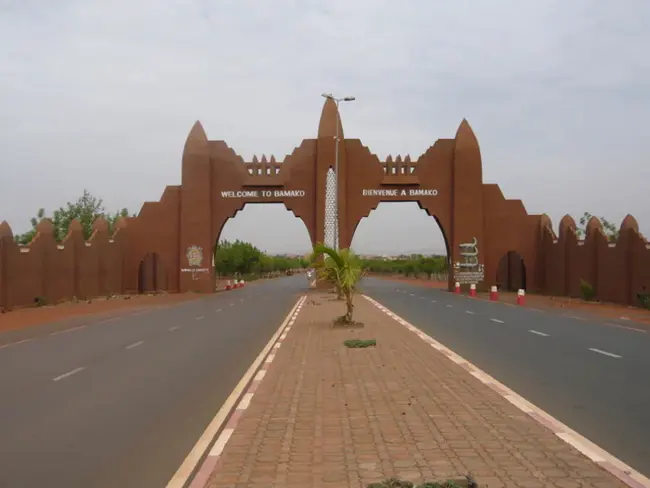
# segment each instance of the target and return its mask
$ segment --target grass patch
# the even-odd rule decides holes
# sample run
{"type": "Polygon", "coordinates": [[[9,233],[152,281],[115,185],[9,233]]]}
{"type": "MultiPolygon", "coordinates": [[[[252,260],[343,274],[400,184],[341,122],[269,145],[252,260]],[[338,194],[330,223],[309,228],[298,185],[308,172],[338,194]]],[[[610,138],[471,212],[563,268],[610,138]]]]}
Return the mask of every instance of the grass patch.
{"type": "Polygon", "coordinates": [[[477,484],[469,477],[461,481],[448,480],[443,482],[426,482],[416,485],[409,481],[397,479],[398,478],[390,478],[378,483],[374,483],[367,485],[367,488],[465,488],[463,487],[472,488],[476,488],[477,484]]]}
{"type": "MultiPolygon", "coordinates": [[[[374,339],[365,340],[359,339],[350,339],[345,341],[344,340],[344,345],[349,348],[363,348],[372,347],[376,346],[376,340],[374,339]]],[[[394,485],[389,485],[392,486],[394,485]]]]}

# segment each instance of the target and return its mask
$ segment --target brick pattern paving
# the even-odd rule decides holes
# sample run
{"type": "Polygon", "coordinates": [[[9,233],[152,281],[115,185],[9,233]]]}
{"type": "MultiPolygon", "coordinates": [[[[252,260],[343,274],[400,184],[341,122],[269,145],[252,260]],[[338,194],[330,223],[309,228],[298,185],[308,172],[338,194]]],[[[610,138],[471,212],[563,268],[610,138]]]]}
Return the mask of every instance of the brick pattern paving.
{"type": "Polygon", "coordinates": [[[252,401],[229,440],[207,485],[211,488],[236,487],[359,487],[392,476],[420,482],[472,474],[483,487],[623,487],[622,483],[561,440],[443,355],[360,297],[356,302],[356,318],[366,324],[362,329],[344,330],[330,327],[332,318],[343,313],[343,304],[315,291],[309,297],[252,401]],[[342,342],[348,338],[377,339],[377,348],[347,349],[342,342]]]}

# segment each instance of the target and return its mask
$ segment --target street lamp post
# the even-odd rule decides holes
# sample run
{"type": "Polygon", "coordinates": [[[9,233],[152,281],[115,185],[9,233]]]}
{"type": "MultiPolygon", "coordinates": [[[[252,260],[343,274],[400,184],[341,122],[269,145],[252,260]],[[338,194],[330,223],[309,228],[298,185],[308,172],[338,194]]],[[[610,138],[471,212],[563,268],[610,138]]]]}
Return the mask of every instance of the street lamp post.
{"type": "Polygon", "coordinates": [[[346,97],[335,97],[330,93],[323,93],[322,96],[335,102],[337,111],[336,129],[335,142],[335,176],[336,180],[335,191],[336,212],[335,217],[336,227],[335,225],[334,244],[334,249],[338,251],[339,247],[339,203],[338,199],[339,193],[339,143],[340,139],[339,128],[340,123],[339,104],[342,101],[346,102],[355,100],[355,97],[350,96],[346,97]]]}

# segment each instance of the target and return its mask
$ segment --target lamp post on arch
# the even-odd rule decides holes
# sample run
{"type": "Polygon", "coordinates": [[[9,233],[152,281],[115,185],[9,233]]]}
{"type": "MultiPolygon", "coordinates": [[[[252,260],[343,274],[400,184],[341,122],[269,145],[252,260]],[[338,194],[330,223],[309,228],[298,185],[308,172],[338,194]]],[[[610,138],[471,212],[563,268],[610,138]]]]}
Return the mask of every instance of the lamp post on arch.
{"type": "Polygon", "coordinates": [[[353,96],[341,97],[336,97],[329,93],[322,93],[322,97],[335,101],[337,112],[335,144],[335,169],[334,167],[336,181],[335,188],[335,221],[336,223],[334,231],[334,249],[338,251],[339,249],[339,203],[338,198],[339,176],[339,146],[340,138],[339,129],[340,121],[339,106],[340,102],[348,102],[353,101],[357,98],[353,96]]]}

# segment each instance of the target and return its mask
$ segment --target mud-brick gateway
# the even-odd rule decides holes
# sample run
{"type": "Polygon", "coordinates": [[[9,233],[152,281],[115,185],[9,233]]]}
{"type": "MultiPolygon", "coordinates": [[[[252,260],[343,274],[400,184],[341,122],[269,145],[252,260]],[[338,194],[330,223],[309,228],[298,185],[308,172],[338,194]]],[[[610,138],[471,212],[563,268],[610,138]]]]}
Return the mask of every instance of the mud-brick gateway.
{"type": "Polygon", "coordinates": [[[32,303],[37,296],[50,301],[159,288],[173,292],[209,292],[214,288],[211,254],[226,221],[249,203],[282,203],[304,222],[312,241],[333,244],[336,235],[341,248],[349,247],[360,220],[365,217],[383,201],[415,201],[441,226],[451,263],[450,288],[454,281],[478,282],[479,289],[498,284],[506,288],[522,288],[551,294],[579,296],[581,279],[590,283],[601,300],[636,305],[637,295],[650,287],[650,248],[631,215],[623,219],[619,240],[609,243],[597,218],[588,222],[586,239],[580,241],[575,232],[575,223],[568,215],[561,220],[557,237],[547,215],[528,215],[521,201],[505,199],[498,185],[483,183],[481,155],[477,139],[466,119],[461,122],[454,139],[439,139],[417,159],[399,156],[382,161],[357,139],[345,139],[336,104],[328,99],[323,107],[317,138],[304,140],[281,163],[271,156],[246,162],[223,141],[209,141],[199,121],[192,127],[184,147],[181,186],[167,186],[159,202],[145,202],[137,218],[122,220],[115,235],[108,235],[106,222],[96,221],[94,235],[85,243],[78,225],[72,225],[66,241],[56,244],[48,221],[42,222],[34,240],[24,248],[14,243],[10,227],[4,222],[0,227],[0,305],[6,309],[32,303]],[[334,175],[336,124],[341,136],[339,147],[339,178],[334,175]],[[332,209],[338,196],[339,227],[336,232],[332,209]]]}

